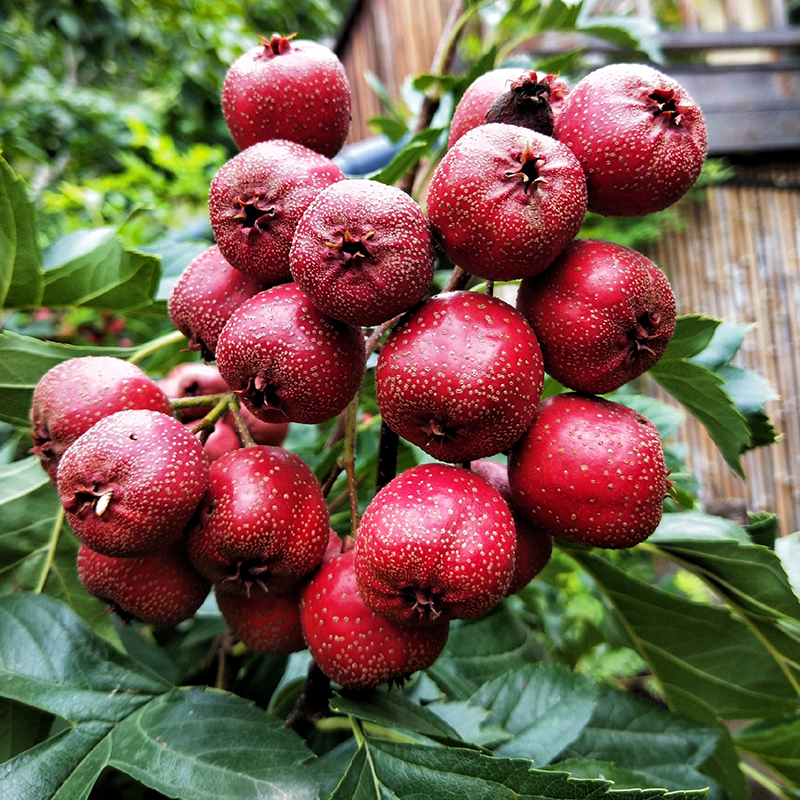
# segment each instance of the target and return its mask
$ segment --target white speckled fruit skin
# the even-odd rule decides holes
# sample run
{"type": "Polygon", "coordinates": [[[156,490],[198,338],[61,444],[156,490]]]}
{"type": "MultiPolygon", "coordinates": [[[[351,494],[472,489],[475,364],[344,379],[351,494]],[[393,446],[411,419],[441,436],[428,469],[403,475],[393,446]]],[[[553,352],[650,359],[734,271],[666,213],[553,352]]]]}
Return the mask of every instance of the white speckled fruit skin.
{"type": "Polygon", "coordinates": [[[616,64],[603,67],[589,74],[576,85],[565,100],[556,121],[554,136],[575,152],[588,181],[588,210],[608,216],[640,216],[664,209],[684,195],[699,176],[707,150],[706,126],[699,106],[675,80],[648,66],[635,64],[616,64]],[[666,114],[653,115],[656,107],[649,95],[655,91],[672,92],[681,118],[677,123],[666,114]]]}
{"type": "Polygon", "coordinates": [[[304,211],[324,188],[345,178],[344,173],[328,158],[299,144],[282,140],[273,140],[252,145],[225,163],[212,180],[209,191],[209,218],[221,254],[237,269],[267,286],[291,280],[289,254],[295,229],[304,211]],[[258,208],[267,214],[257,226],[249,225],[241,205],[258,201],[258,208]]]}
{"type": "Polygon", "coordinates": [[[344,409],[359,389],[365,371],[366,355],[364,338],[361,329],[335,320],[319,311],[296,284],[284,284],[262,292],[247,301],[234,312],[218,338],[217,365],[224,380],[255,416],[267,422],[295,422],[314,424],[330,419],[344,409]],[[262,377],[275,391],[280,407],[256,406],[247,392],[251,381],[262,377]]]}
{"type": "Polygon", "coordinates": [[[269,568],[257,576],[269,593],[285,594],[319,564],[329,540],[329,517],[322,490],[311,469],[297,456],[282,448],[267,446],[252,446],[226,454],[210,465],[208,490],[192,523],[187,530],[186,543],[188,555],[198,571],[215,584],[224,583],[224,590],[248,595],[251,589],[242,582],[231,578],[238,562],[256,562],[269,568]]]}
{"type": "Polygon", "coordinates": [[[428,217],[445,252],[459,266],[470,273],[489,280],[512,280],[536,274],[546,268],[579,231],[586,213],[586,183],[578,160],[569,148],[549,137],[522,127],[491,122],[469,131],[446,153],[433,174],[427,196],[428,217]],[[518,176],[526,148],[537,157],[536,166],[540,182],[526,190],[527,183],[518,176]]]}
{"type": "Polygon", "coordinates": [[[676,303],[668,279],[652,261],[630,248],[601,240],[581,239],[570,244],[546,271],[521,283],[517,298],[517,307],[533,327],[542,350],[546,372],[565,386],[584,393],[603,394],[614,390],[644,373],[660,359],[667,347],[674,331],[676,314],[676,303]],[[657,315],[658,323],[650,326],[651,335],[644,342],[646,349],[633,349],[630,342],[638,323],[648,314],[657,315]]]}
{"type": "Polygon", "coordinates": [[[258,142],[274,139],[294,141],[329,157],[334,156],[343,146],[349,130],[351,103],[351,93],[344,67],[335,54],[325,46],[306,40],[291,40],[285,53],[275,56],[268,45],[251,48],[230,66],[223,84],[221,100],[223,114],[234,141],[241,150],[258,142]]]}
{"type": "Polygon", "coordinates": [[[529,430],[514,447],[508,461],[508,475],[514,506],[535,524],[542,525],[555,537],[585,545],[614,549],[631,547],[643,541],[655,530],[662,517],[662,503],[669,486],[661,441],[655,425],[641,414],[623,405],[595,396],[569,393],[555,395],[542,402],[535,419],[529,430]]]}
{"type": "Polygon", "coordinates": [[[333,184],[322,191],[306,210],[297,227],[290,254],[290,269],[294,278],[318,308],[338,320],[361,326],[377,325],[401,313],[423,299],[431,284],[434,271],[433,238],[428,221],[419,205],[401,189],[368,180],[349,180],[333,184]],[[340,246],[345,234],[362,243],[370,255],[348,258],[340,246]]]}
{"type": "Polygon", "coordinates": [[[519,312],[500,299],[469,291],[438,294],[413,310],[389,336],[380,354],[376,371],[376,399],[383,418],[392,430],[441,461],[462,462],[492,456],[509,448],[524,432],[531,422],[541,395],[544,377],[540,348],[532,330],[519,312]],[[445,439],[431,435],[431,421],[449,433],[445,439]]]}
{"type": "Polygon", "coordinates": [[[515,529],[511,512],[499,492],[480,476],[463,468],[442,464],[419,465],[407,470],[384,486],[367,507],[358,529],[355,548],[356,574],[359,591],[366,604],[376,612],[401,624],[431,624],[445,619],[478,617],[488,612],[506,593],[514,571],[515,549],[515,529]],[[433,616],[415,605],[414,595],[417,591],[434,599],[437,613],[433,616]]]}
{"type": "Polygon", "coordinates": [[[208,480],[208,465],[202,446],[180,421],[161,412],[145,410],[126,410],[102,419],[74,442],[63,455],[57,474],[58,491],[69,525],[80,540],[94,551],[114,557],[137,557],[158,549],[178,539],[205,492],[208,480]],[[95,497],[108,490],[112,491],[112,498],[106,510],[99,516],[84,499],[88,494],[95,497]]]}
{"type": "Polygon", "coordinates": [[[401,680],[415,671],[429,667],[437,659],[445,645],[450,625],[446,622],[424,627],[400,625],[372,611],[358,594],[354,568],[354,550],[336,556],[323,565],[303,589],[300,610],[302,627],[308,647],[315,662],[328,677],[345,688],[369,689],[392,680],[401,680]]]}

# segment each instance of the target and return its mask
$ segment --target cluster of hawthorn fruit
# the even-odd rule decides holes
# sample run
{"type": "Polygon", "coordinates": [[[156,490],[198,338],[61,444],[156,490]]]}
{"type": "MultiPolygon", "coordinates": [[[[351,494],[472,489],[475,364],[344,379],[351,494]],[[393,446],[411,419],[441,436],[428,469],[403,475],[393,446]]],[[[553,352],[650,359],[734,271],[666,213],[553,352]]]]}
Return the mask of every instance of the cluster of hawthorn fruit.
{"type": "Polygon", "coordinates": [[[222,93],[222,110],[240,152],[221,167],[210,187],[209,214],[217,242],[186,268],[169,298],[169,317],[205,362],[182,365],[158,383],[126,360],[102,357],[77,358],[50,369],[35,389],[31,416],[34,448],[57,488],[70,526],[81,542],[77,570],[85,587],[124,615],[158,625],[174,625],[194,614],[211,589],[232,632],[255,652],[291,652],[308,647],[319,668],[344,687],[365,688],[401,678],[434,662],[446,642],[450,620],[476,618],[528,583],[550,557],[553,537],[602,548],[632,547],[654,532],[670,485],[659,435],[649,419],[601,396],[639,376],[661,357],[674,330],[676,307],[667,278],[650,260],[626,246],[577,237],[587,211],[630,217],[662,209],[679,199],[696,180],[706,154],[706,135],[701,111],[679,84],[649,66],[622,64],[598,68],[570,89],[559,76],[499,68],[474,81],[455,110],[447,150],[428,184],[424,209],[400,189],[366,179],[347,179],[333,159],[347,137],[351,97],[342,64],[322,45],[275,35],[239,58],[229,69],[222,93]],[[333,533],[323,488],[305,461],[281,446],[290,423],[316,424],[346,413],[361,389],[368,353],[376,348],[375,397],[385,425],[435,459],[388,480],[367,506],[353,538],[333,533]],[[435,264],[447,257],[463,272],[485,280],[485,291],[454,288],[430,296],[435,264]],[[494,281],[520,281],[516,308],[493,295],[494,281]],[[545,372],[572,391],[541,399],[545,372]]]}

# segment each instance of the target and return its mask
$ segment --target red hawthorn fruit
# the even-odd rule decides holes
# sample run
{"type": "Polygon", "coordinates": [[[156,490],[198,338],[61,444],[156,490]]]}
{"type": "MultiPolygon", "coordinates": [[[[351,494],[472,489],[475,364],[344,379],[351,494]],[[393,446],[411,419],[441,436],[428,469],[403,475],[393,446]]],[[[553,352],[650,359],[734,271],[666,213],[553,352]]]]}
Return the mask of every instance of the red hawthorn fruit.
{"type": "Polygon", "coordinates": [[[286,595],[278,596],[271,594],[253,594],[249,597],[237,593],[225,591],[222,584],[216,586],[216,596],[218,607],[232,633],[252,652],[262,654],[287,654],[302,650],[306,647],[300,622],[300,587],[286,595]]]}
{"type": "Polygon", "coordinates": [[[358,391],[365,371],[366,352],[362,329],[335,320],[317,309],[296,284],[284,284],[262,292],[246,302],[235,311],[220,335],[217,348],[217,364],[223,379],[255,416],[263,421],[282,423],[289,421],[312,424],[328,420],[342,411],[358,391]]]}
{"type": "Polygon", "coordinates": [[[172,414],[169,397],[137,366],[121,359],[104,356],[85,356],[63,361],[46,372],[34,388],[30,417],[32,427],[33,453],[39,457],[52,482],[55,483],[58,464],[64,451],[82,434],[91,428],[97,421],[118,411],[140,408],[172,414]]]}
{"type": "MultiPolygon", "coordinates": [[[[224,419],[217,419],[213,429],[203,443],[203,448],[209,464],[213,463],[224,455],[240,448],[242,444],[234,428],[224,419]]],[[[198,424],[194,421],[184,423],[190,431],[198,424]]]]}
{"type": "Polygon", "coordinates": [[[355,546],[355,569],[359,592],[365,603],[375,612],[399,623],[427,625],[455,618],[481,617],[506,595],[514,569],[516,533],[511,512],[499,492],[481,477],[463,468],[442,464],[418,465],[407,470],[384,486],[367,507],[358,529],[355,546]]]}
{"type": "Polygon", "coordinates": [[[517,308],[533,327],[542,350],[545,371],[566,387],[589,394],[603,394],[614,390],[644,373],[660,359],[667,347],[674,331],[676,314],[676,303],[668,279],[654,263],[635,250],[606,241],[587,239],[573,241],[543,273],[522,281],[517,298],[517,308]]]}
{"type": "Polygon", "coordinates": [[[198,571],[215,584],[224,584],[224,590],[249,595],[254,586],[262,592],[286,594],[320,563],[329,539],[329,517],[322,490],[311,469],[297,456],[281,448],[266,446],[252,446],[226,454],[211,465],[207,492],[192,522],[187,526],[185,539],[188,555],[198,571]]]}
{"type": "Polygon", "coordinates": [[[205,493],[208,479],[208,465],[200,442],[175,418],[157,411],[128,410],[118,412],[99,421],[72,444],[62,457],[57,476],[58,492],[70,526],[78,538],[91,549],[104,555],[119,557],[138,557],[159,549],[180,538],[184,528],[205,493]]]}
{"type": "Polygon", "coordinates": [[[565,100],[558,118],[554,135],[575,153],[586,175],[589,211],[612,216],[638,216],[662,210],[682,197],[694,183],[699,175],[706,155],[708,137],[701,109],[680,84],[652,67],[636,64],[613,64],[595,70],[578,83],[565,100]]]}
{"type": "Polygon", "coordinates": [[[128,623],[132,618],[155,626],[174,626],[192,617],[208,595],[211,585],[191,565],[180,540],[141,557],[127,558],[105,556],[91,550],[85,545],[80,546],[77,558],[77,570],[80,581],[89,593],[108,603],[119,616],[128,623]]]}
{"type": "Polygon", "coordinates": [[[553,538],[546,530],[532,523],[514,508],[508,478],[507,466],[496,461],[488,460],[479,460],[471,463],[470,468],[497,489],[509,507],[514,521],[516,534],[515,565],[514,572],[506,596],[514,594],[527,585],[547,564],[552,554],[553,538]]]}
{"type": "Polygon", "coordinates": [[[413,310],[389,335],[378,359],[375,381],[377,403],[384,420],[391,429],[435,458],[443,461],[462,462],[492,456],[507,449],[528,429],[540,398],[544,377],[541,355],[535,335],[520,313],[500,299],[470,291],[456,291],[434,296],[413,310]]]}
{"type": "MultiPolygon", "coordinates": [[[[159,386],[170,399],[179,399],[222,394],[230,391],[228,386],[222,378],[216,366],[210,364],[195,362],[182,362],[171,369],[166,376],[157,382],[159,386]]],[[[181,420],[194,420],[202,418],[211,410],[211,406],[181,408],[178,412],[181,420]]]]}
{"type": "MultiPolygon", "coordinates": [[[[530,74],[530,70],[523,70],[519,68],[499,68],[482,74],[467,88],[455,109],[451,123],[448,141],[448,149],[469,130],[484,124],[487,111],[499,97],[509,90],[513,82],[530,74]]],[[[568,94],[569,88],[566,82],[557,76],[547,75],[550,88],[549,102],[553,113],[557,114],[564,97],[568,94]]],[[[533,73],[540,77],[544,75],[543,73],[533,73]]]]}
{"type": "Polygon", "coordinates": [[[351,106],[351,93],[344,67],[336,55],[328,48],[315,42],[273,34],[269,40],[262,36],[262,44],[247,51],[231,65],[224,80],[221,98],[223,115],[233,138],[240,150],[258,142],[275,139],[283,139],[299,143],[328,157],[334,156],[342,147],[348,134],[351,106]]]}
{"type": "Polygon", "coordinates": [[[240,411],[246,426],[254,441],[258,444],[265,445],[282,446],[287,436],[290,426],[290,422],[266,422],[257,418],[246,406],[240,405],[240,411]]]}
{"type": "Polygon", "coordinates": [[[168,302],[168,313],[173,325],[187,337],[189,349],[199,351],[205,361],[213,361],[218,336],[231,313],[243,302],[267,287],[260,281],[246,275],[231,265],[220,252],[218,246],[214,245],[195,258],[180,276],[170,295],[168,302]]]}
{"type": "Polygon", "coordinates": [[[487,111],[485,117],[486,124],[496,122],[522,126],[552,137],[554,116],[549,100],[553,75],[530,70],[524,73],[511,83],[507,90],[495,100],[487,111]]]}
{"type": "Polygon", "coordinates": [[[315,662],[330,679],[348,689],[368,689],[390,681],[401,682],[414,672],[431,666],[443,650],[449,631],[449,622],[443,621],[426,627],[401,625],[377,614],[364,603],[358,592],[354,568],[355,553],[351,550],[334,556],[315,574],[302,590],[300,609],[301,624],[307,645],[315,662]]]}
{"type": "Polygon", "coordinates": [[[434,172],[427,194],[428,217],[446,254],[465,271],[489,280],[513,280],[540,273],[578,233],[586,213],[586,183],[578,160],[568,147],[550,137],[516,125],[492,122],[469,131],[446,153],[434,172]]]}
{"type": "Polygon", "coordinates": [[[289,253],[296,226],[308,205],[326,186],[345,179],[344,173],[330,159],[299,144],[281,140],[273,140],[252,145],[235,156],[222,166],[212,181],[209,192],[209,210],[210,222],[221,253],[238,270],[265,285],[272,285],[291,280],[289,265],[289,253]]]}
{"type": "Polygon", "coordinates": [[[662,516],[662,502],[669,488],[662,445],[656,426],[640,413],[620,404],[596,396],[568,393],[553,396],[542,402],[531,427],[514,447],[508,461],[508,475],[514,506],[532,522],[543,527],[555,537],[584,545],[615,549],[631,547],[643,541],[655,530],[662,516]]]}
{"type": "Polygon", "coordinates": [[[433,239],[428,221],[419,205],[406,193],[395,187],[368,180],[348,180],[330,185],[309,205],[298,224],[290,254],[290,267],[292,276],[318,308],[335,319],[359,326],[377,325],[394,317],[422,300],[431,285],[434,269],[433,239]]]}

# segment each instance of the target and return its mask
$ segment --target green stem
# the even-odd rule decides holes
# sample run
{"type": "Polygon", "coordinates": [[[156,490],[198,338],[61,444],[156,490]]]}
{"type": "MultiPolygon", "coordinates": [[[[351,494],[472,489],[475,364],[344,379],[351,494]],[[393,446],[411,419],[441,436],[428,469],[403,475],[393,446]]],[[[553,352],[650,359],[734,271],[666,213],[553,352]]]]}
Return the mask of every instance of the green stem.
{"type": "Polygon", "coordinates": [[[191,427],[191,433],[199,435],[203,444],[213,431],[217,421],[229,411],[232,396],[229,392],[219,396],[217,404],[200,420],[191,427]]]}
{"type": "Polygon", "coordinates": [[[179,331],[173,331],[152,341],[129,357],[128,361],[133,364],[137,364],[149,356],[158,351],[173,344],[178,343],[187,338],[179,331]]]}
{"type": "Polygon", "coordinates": [[[235,428],[243,447],[251,447],[257,444],[247,426],[240,409],[240,400],[233,394],[229,406],[234,423],[235,428]]]}
{"type": "Polygon", "coordinates": [[[789,797],[786,791],[787,787],[783,786],[769,778],[768,776],[756,769],[746,762],[740,759],[740,766],[745,775],[764,788],[771,793],[779,797],[789,797]]]}
{"type": "MultiPolygon", "coordinates": [[[[405,744],[417,744],[419,740],[413,738],[394,729],[361,720],[362,732],[388,741],[405,744]]],[[[353,724],[353,717],[336,716],[323,718],[316,722],[317,730],[325,732],[345,731],[349,730],[355,732],[353,724]]]]}
{"type": "Polygon", "coordinates": [[[221,394],[203,395],[198,395],[189,397],[171,398],[170,403],[173,409],[178,409],[204,407],[211,407],[215,406],[220,402],[221,398],[227,398],[231,393],[219,393],[221,394]]]}
{"type": "Polygon", "coordinates": [[[48,546],[46,561],[41,575],[34,592],[38,594],[43,592],[50,571],[54,562],[57,546],[64,526],[65,512],[63,507],[59,509],[48,546]]]}

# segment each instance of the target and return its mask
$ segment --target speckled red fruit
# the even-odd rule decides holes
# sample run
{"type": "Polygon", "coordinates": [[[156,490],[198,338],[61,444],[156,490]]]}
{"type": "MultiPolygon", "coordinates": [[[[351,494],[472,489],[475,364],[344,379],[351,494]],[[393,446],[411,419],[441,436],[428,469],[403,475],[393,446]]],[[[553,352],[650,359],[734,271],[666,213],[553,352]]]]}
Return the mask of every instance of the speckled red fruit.
{"type": "Polygon", "coordinates": [[[514,570],[515,538],[514,522],[507,505],[497,490],[481,477],[463,468],[440,464],[413,466],[382,488],[368,506],[359,525],[355,546],[357,587],[365,603],[374,611],[401,624],[430,624],[455,618],[473,618],[483,615],[505,596],[514,570]]]}
{"type": "MultiPolygon", "coordinates": [[[[158,385],[170,399],[192,398],[207,395],[216,395],[228,392],[229,388],[214,365],[196,362],[182,362],[171,369],[164,378],[158,381],[158,385]]],[[[194,420],[203,417],[211,410],[212,406],[179,408],[178,415],[182,420],[194,420]]]]}
{"type": "Polygon", "coordinates": [[[79,549],[77,559],[78,578],[89,593],[108,603],[121,618],[127,621],[134,619],[156,626],[174,626],[192,617],[208,595],[211,584],[192,567],[180,541],[143,556],[134,558],[109,557],[95,552],[83,544],[79,549]]]}
{"type": "Polygon", "coordinates": [[[361,329],[335,320],[317,309],[296,284],[284,284],[262,292],[239,307],[223,329],[217,346],[217,364],[224,380],[256,417],[267,422],[295,422],[313,424],[332,418],[344,409],[359,389],[365,370],[365,343],[361,329]]]}
{"type": "MultiPolygon", "coordinates": [[[[508,91],[512,83],[530,72],[517,68],[498,68],[482,74],[467,88],[455,109],[451,123],[448,141],[449,148],[463,135],[470,130],[484,124],[486,113],[499,96],[508,91]]],[[[557,113],[563,99],[569,91],[568,83],[557,76],[548,76],[550,80],[550,104],[554,114],[557,113]]]]}
{"type": "Polygon", "coordinates": [[[281,597],[270,594],[252,593],[249,597],[236,593],[225,591],[219,584],[216,589],[217,604],[231,632],[251,651],[260,654],[287,654],[302,650],[306,647],[300,622],[300,587],[281,597]]]}
{"type": "Polygon", "coordinates": [[[666,276],[652,261],[632,249],[606,241],[586,239],[572,242],[546,271],[522,282],[517,299],[517,307],[534,328],[542,350],[546,372],[565,386],[586,393],[600,394],[612,391],[641,375],[660,359],[668,345],[675,327],[676,309],[675,299],[666,276]]]}
{"type": "Polygon", "coordinates": [[[618,216],[638,216],[662,210],[682,197],[699,176],[706,155],[707,133],[701,109],[678,82],[651,67],[637,64],[612,64],[594,71],[579,82],[565,100],[558,118],[554,135],[575,153],[586,175],[589,210],[600,214],[618,216]]]}
{"type": "Polygon", "coordinates": [[[144,410],[126,410],[102,419],[74,442],[62,457],[57,476],[58,491],[69,525],[80,540],[94,551],[114,557],[137,557],[154,551],[178,539],[205,492],[208,479],[208,467],[201,443],[178,420],[160,412],[144,410]]]}
{"type": "Polygon", "coordinates": [[[655,530],[662,516],[662,503],[669,487],[662,445],[656,427],[643,415],[625,406],[598,397],[569,393],[552,396],[543,402],[530,429],[515,446],[509,458],[508,473],[514,506],[532,522],[543,526],[555,537],[585,545],[616,549],[630,547],[643,541],[655,530]]]}
{"type": "Polygon", "coordinates": [[[384,420],[390,429],[441,461],[463,462],[495,455],[509,448],[524,432],[531,422],[541,395],[544,377],[541,354],[535,335],[520,313],[500,299],[469,291],[438,294],[414,309],[389,336],[380,354],[376,371],[376,399],[384,420]]]}
{"type": "Polygon", "coordinates": [[[218,246],[214,245],[195,258],[181,275],[170,295],[168,302],[168,314],[174,326],[188,337],[188,349],[199,351],[205,361],[213,361],[218,336],[231,313],[243,302],[265,288],[262,282],[247,276],[228,262],[220,252],[218,246]]]}
{"type": "Polygon", "coordinates": [[[269,40],[262,37],[263,44],[250,49],[233,63],[226,74],[221,97],[223,114],[234,141],[240,149],[271,139],[284,139],[299,143],[329,157],[335,155],[341,148],[347,136],[350,122],[351,94],[344,67],[336,55],[327,47],[311,41],[295,39],[274,34],[269,40]]]}
{"type": "Polygon", "coordinates": [[[348,180],[331,185],[321,192],[306,210],[297,227],[290,255],[290,268],[294,278],[318,308],[338,320],[360,326],[377,325],[392,318],[423,299],[430,286],[434,270],[433,238],[428,221],[419,205],[406,193],[395,187],[368,180],[348,180]]]}
{"type": "Polygon", "coordinates": [[[330,159],[296,143],[280,140],[273,140],[252,145],[225,163],[212,180],[209,192],[209,210],[210,222],[221,253],[237,269],[261,283],[271,285],[291,280],[289,257],[291,243],[297,223],[310,202],[328,185],[344,179],[344,174],[330,159]]]}
{"type": "Polygon", "coordinates": [[[470,463],[470,468],[497,489],[509,507],[514,520],[516,535],[515,562],[514,572],[507,592],[509,596],[516,593],[530,582],[547,564],[552,554],[553,537],[541,527],[533,524],[514,508],[508,478],[507,466],[497,461],[487,460],[481,460],[470,463]]]}
{"type": "Polygon", "coordinates": [[[390,681],[400,682],[414,672],[432,666],[444,647],[449,631],[449,623],[443,622],[425,627],[400,625],[371,611],[358,594],[354,568],[354,550],[336,555],[320,569],[303,589],[300,610],[302,627],[310,653],[321,670],[333,681],[348,689],[368,689],[390,681]]]}
{"type": "Polygon", "coordinates": [[[186,534],[187,553],[198,571],[215,584],[224,583],[226,590],[241,594],[264,593],[286,594],[320,563],[328,541],[330,528],[327,508],[321,488],[312,471],[299,457],[283,449],[269,446],[252,446],[224,455],[210,466],[208,490],[186,534]]]}
{"type": "Polygon", "coordinates": [[[288,434],[290,426],[290,422],[266,422],[257,418],[246,406],[241,405],[240,410],[242,417],[249,432],[253,439],[257,444],[279,446],[283,444],[288,434]]]}
{"type": "Polygon", "coordinates": [[[66,360],[48,370],[34,388],[30,417],[32,427],[33,453],[38,455],[51,480],[55,483],[58,464],[64,451],[81,435],[102,418],[122,410],[140,408],[172,414],[168,396],[137,366],[121,359],[103,356],[88,356],[66,360]]]}
{"type": "Polygon", "coordinates": [[[469,131],[446,153],[433,174],[427,196],[427,209],[430,222],[447,255],[467,272],[489,280],[512,280],[542,272],[575,236],[583,223],[586,210],[586,184],[580,164],[568,147],[543,134],[514,125],[492,122],[469,131]]]}
{"type": "MultiPolygon", "coordinates": [[[[224,419],[218,419],[215,423],[213,429],[203,443],[203,449],[209,464],[213,463],[224,455],[240,448],[242,444],[234,428],[224,419]]],[[[196,421],[184,423],[190,431],[197,425],[196,421]]]]}
{"type": "Polygon", "coordinates": [[[553,132],[554,113],[550,105],[551,81],[555,80],[555,75],[529,70],[510,83],[506,90],[494,101],[487,111],[485,117],[486,123],[496,122],[517,125],[551,136],[553,132]]]}

